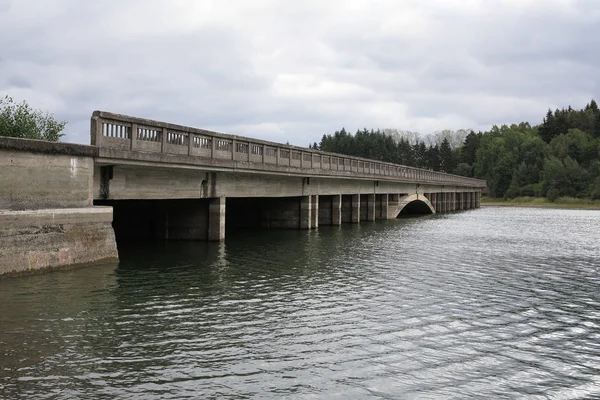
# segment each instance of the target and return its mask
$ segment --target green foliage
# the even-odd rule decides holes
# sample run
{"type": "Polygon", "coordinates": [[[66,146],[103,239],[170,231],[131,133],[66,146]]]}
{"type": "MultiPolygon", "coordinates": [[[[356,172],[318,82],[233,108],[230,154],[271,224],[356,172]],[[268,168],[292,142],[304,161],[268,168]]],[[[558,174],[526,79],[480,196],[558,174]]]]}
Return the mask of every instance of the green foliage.
{"type": "Polygon", "coordinates": [[[473,170],[472,166],[468,164],[463,162],[464,163],[459,163],[456,168],[453,172],[454,174],[467,177],[472,177],[473,171],[471,170],[473,170]]]}
{"type": "MultiPolygon", "coordinates": [[[[451,147],[447,138],[442,139],[442,146],[428,146],[422,141],[416,141],[413,145],[404,137],[395,138],[383,130],[358,130],[353,136],[343,128],[332,135],[324,135],[317,147],[323,151],[339,153],[395,163],[438,171],[451,172],[456,168],[457,157],[451,147]]],[[[312,144],[310,148],[316,148],[312,144]]]]}
{"type": "Polygon", "coordinates": [[[455,168],[455,162],[453,153],[449,142],[447,138],[444,138],[440,146],[440,151],[439,149],[440,157],[441,170],[447,172],[452,172],[455,168]]]}
{"type": "Polygon", "coordinates": [[[65,121],[56,121],[52,114],[33,109],[24,101],[21,103],[15,103],[11,97],[5,96],[0,102],[0,136],[47,140],[48,141],[59,141],[63,134],[61,133],[66,125],[65,121]]]}
{"type": "Polygon", "coordinates": [[[590,197],[592,200],[596,200],[600,199],[600,176],[595,179],[595,180],[590,186],[590,197]]]}
{"type": "Polygon", "coordinates": [[[362,129],[351,135],[343,129],[331,135],[324,135],[319,146],[322,150],[370,158],[483,179],[487,181],[490,196],[498,198],[535,197],[546,197],[551,200],[564,197],[579,198],[600,198],[600,110],[593,99],[584,109],[576,110],[571,107],[564,109],[548,110],[542,124],[532,127],[527,121],[518,124],[494,126],[487,132],[462,131],[464,139],[462,146],[450,143],[448,131],[437,132],[435,145],[426,146],[424,142],[417,140],[410,141],[404,136],[393,137],[386,131],[362,129]]]}
{"type": "Polygon", "coordinates": [[[560,196],[560,192],[559,189],[555,188],[551,188],[547,193],[547,199],[552,202],[556,201],[560,196]]]}

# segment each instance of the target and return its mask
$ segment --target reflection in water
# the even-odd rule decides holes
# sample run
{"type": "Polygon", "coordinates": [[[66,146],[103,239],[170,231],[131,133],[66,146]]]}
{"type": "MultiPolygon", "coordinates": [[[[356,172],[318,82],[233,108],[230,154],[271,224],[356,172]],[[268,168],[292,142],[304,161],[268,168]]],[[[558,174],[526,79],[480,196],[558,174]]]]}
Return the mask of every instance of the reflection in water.
{"type": "Polygon", "coordinates": [[[600,349],[599,232],[600,212],[581,211],[485,208],[477,211],[338,227],[321,227],[316,231],[230,231],[226,243],[136,243],[120,249],[122,263],[0,281],[0,398],[282,398],[467,398],[472,397],[591,398],[600,395],[600,349]]]}

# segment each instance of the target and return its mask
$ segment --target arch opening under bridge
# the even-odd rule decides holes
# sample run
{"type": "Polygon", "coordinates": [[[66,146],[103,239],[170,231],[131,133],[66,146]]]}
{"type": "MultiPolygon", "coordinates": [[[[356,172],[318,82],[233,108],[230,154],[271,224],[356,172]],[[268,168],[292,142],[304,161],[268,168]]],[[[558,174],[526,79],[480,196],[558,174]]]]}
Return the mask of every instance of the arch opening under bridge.
{"type": "Polygon", "coordinates": [[[399,199],[399,211],[396,218],[411,216],[427,215],[436,213],[435,209],[427,197],[423,195],[415,194],[411,194],[403,197],[399,199]]]}

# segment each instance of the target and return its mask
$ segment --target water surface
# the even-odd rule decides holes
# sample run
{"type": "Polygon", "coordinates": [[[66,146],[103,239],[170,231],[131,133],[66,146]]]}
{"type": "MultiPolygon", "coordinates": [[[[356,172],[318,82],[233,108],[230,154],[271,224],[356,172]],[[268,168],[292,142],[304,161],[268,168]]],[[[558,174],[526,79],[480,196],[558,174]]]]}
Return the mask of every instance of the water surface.
{"type": "Polygon", "coordinates": [[[497,398],[568,399],[600,397],[600,211],[486,207],[478,210],[419,218],[320,228],[316,231],[229,231],[225,244],[199,243],[139,244],[121,247],[121,263],[0,281],[0,398],[15,399],[127,398],[132,399],[231,398],[375,398],[497,398]]]}

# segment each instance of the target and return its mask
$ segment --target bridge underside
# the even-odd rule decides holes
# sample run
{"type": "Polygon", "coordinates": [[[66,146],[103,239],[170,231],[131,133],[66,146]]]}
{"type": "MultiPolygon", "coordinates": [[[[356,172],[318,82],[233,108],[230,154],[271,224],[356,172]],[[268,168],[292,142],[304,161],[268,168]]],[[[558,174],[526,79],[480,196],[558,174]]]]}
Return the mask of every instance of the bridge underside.
{"type": "Polygon", "coordinates": [[[444,212],[473,208],[478,205],[479,192],[438,192],[420,194],[386,193],[288,196],[276,197],[221,197],[213,198],[144,200],[122,199],[94,200],[95,205],[113,206],[113,225],[118,242],[141,239],[219,241],[224,239],[226,230],[234,230],[248,228],[277,229],[314,229],[320,226],[390,219],[412,215],[433,214],[440,210],[444,212]]]}

